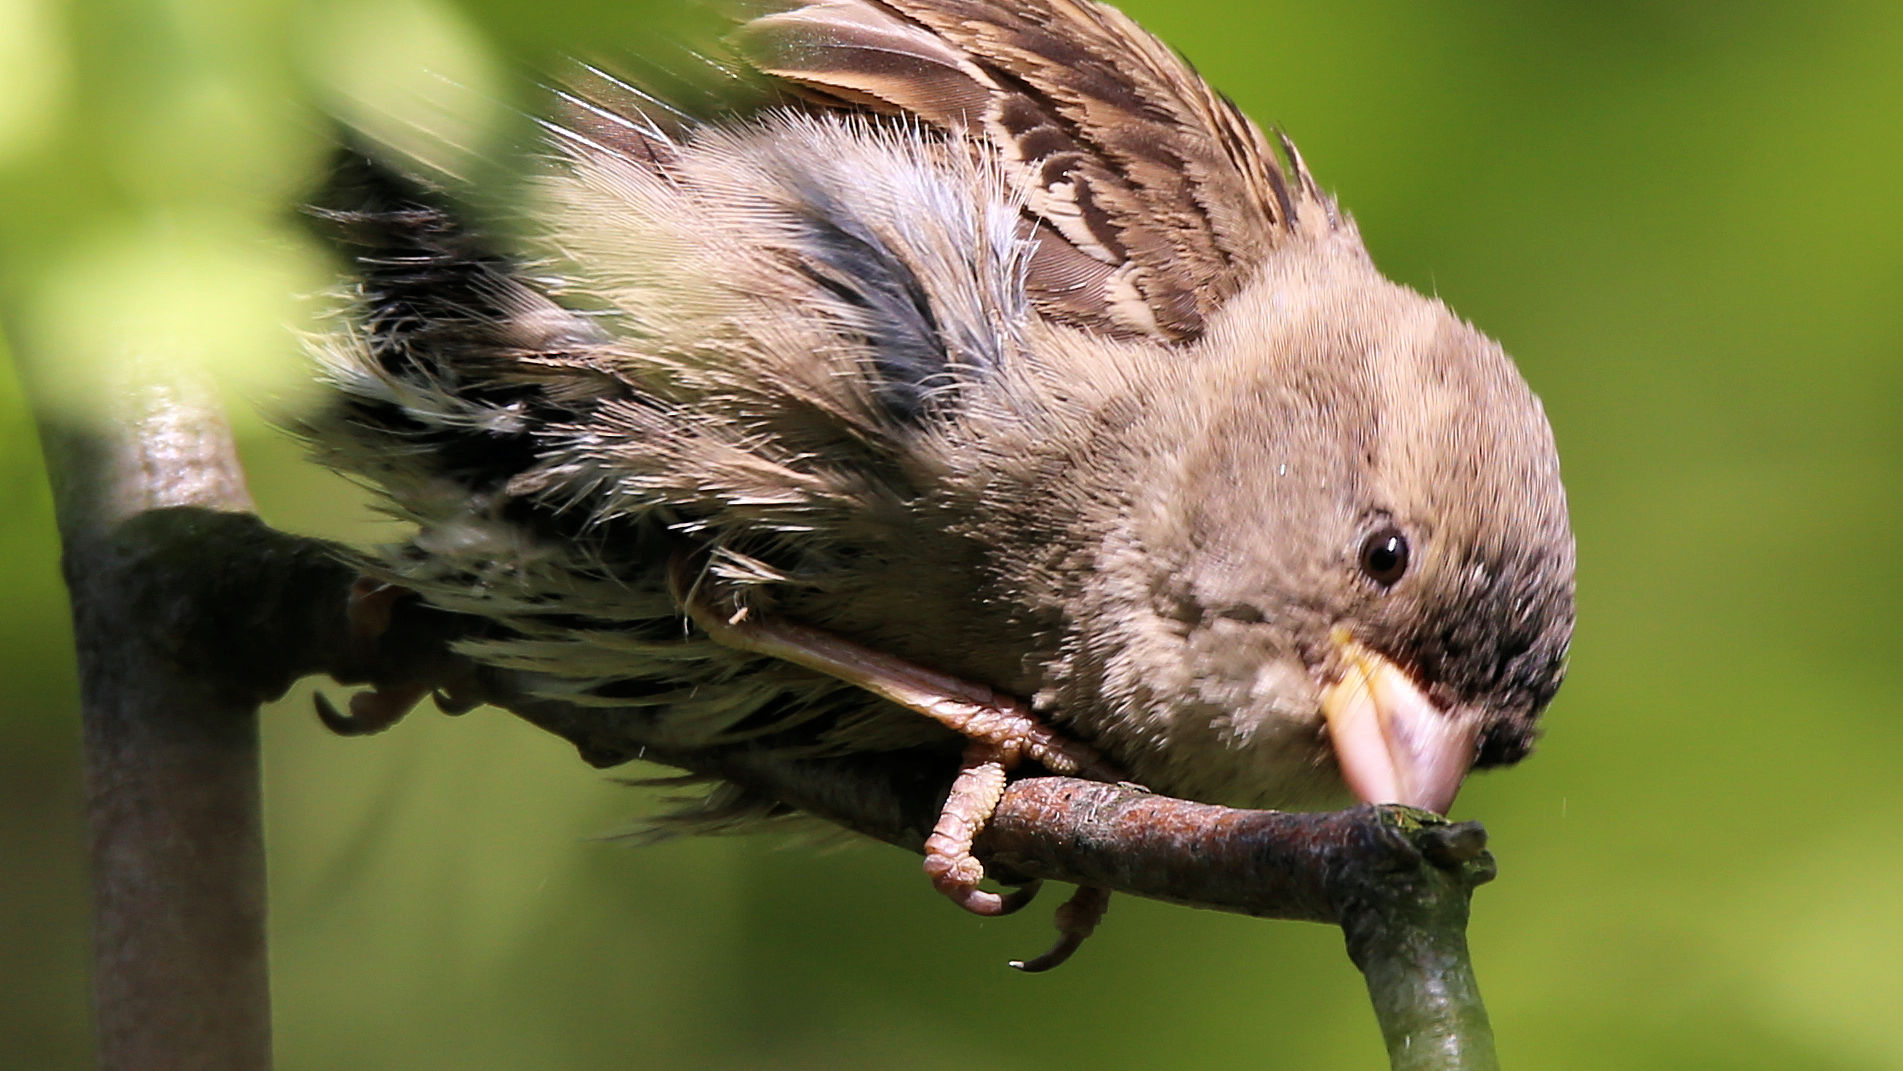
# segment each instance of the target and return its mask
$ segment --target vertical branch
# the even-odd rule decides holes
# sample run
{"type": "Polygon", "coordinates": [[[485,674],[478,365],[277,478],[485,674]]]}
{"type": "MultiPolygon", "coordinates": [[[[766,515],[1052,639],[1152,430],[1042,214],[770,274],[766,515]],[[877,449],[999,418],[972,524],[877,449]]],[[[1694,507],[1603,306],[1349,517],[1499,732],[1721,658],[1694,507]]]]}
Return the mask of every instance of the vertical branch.
{"type": "Polygon", "coordinates": [[[179,505],[240,512],[252,506],[228,427],[209,388],[135,359],[120,366],[126,380],[103,389],[98,411],[81,416],[51,407],[34,381],[53,373],[44,356],[38,369],[20,363],[35,404],[58,514],[78,651],[94,897],[94,994],[100,1066],[108,1071],[262,1069],[271,1063],[257,714],[258,698],[182,661],[173,636],[192,615],[167,567],[209,567],[205,562],[170,562],[135,520],[152,510],[179,505]]]}
{"type": "Polygon", "coordinates": [[[1472,889],[1494,877],[1494,863],[1478,825],[1415,827],[1423,866],[1402,870],[1349,872],[1336,881],[1340,920],[1350,957],[1363,973],[1394,1071],[1499,1071],[1492,1029],[1479,990],[1465,937],[1472,889]]]}

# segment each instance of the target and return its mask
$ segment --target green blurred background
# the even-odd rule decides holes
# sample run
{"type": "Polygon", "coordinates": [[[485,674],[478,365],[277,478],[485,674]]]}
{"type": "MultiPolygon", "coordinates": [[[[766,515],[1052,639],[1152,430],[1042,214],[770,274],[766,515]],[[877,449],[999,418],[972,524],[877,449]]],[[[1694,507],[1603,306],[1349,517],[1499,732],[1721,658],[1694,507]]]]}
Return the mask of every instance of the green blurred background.
{"type": "MultiPolygon", "coordinates": [[[[1894,677],[1903,651],[1903,4],[1708,3],[1130,0],[1126,9],[1175,44],[1260,120],[1284,125],[1359,222],[1379,263],[1500,336],[1548,404],[1566,462],[1582,561],[1574,668],[1532,761],[1472,782],[1455,811],[1489,826],[1503,874],[1478,896],[1471,940],[1508,1068],[1903,1068],[1903,838],[1897,834],[1903,727],[1894,677]]],[[[637,848],[605,840],[650,804],[507,715],[420,716],[370,741],[331,738],[310,714],[307,689],[266,714],[274,982],[281,1068],[1379,1067],[1381,1042],[1337,932],[1123,900],[1077,961],[1048,977],[1018,977],[1002,964],[1048,940],[1045,912],[983,922],[931,893],[912,858],[878,846],[826,852],[749,838],[637,848]]],[[[338,538],[387,538],[357,491],[308,465],[255,414],[305,393],[295,340],[331,270],[285,211],[321,168],[327,106],[398,137],[410,121],[478,140],[482,102],[512,99],[559,55],[633,49],[681,20],[655,3],[404,0],[0,0],[0,310],[8,336],[83,405],[91,363],[124,348],[211,362],[230,387],[261,510],[276,525],[338,538]],[[425,69],[471,87],[454,115],[417,102],[441,88],[425,69]]],[[[75,687],[50,506],[29,416],[11,367],[0,373],[0,1018],[0,1064],[74,1069],[90,1062],[75,687]]]]}

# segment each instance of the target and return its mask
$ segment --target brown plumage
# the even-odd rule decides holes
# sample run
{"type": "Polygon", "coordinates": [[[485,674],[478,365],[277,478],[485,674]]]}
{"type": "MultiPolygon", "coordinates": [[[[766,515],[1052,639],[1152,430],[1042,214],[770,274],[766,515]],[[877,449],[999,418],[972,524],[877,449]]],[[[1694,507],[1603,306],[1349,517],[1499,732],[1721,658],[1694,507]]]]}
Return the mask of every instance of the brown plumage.
{"type": "Polygon", "coordinates": [[[984,141],[1026,202],[1034,247],[1027,284],[1046,316],[1109,334],[1181,342],[1202,335],[1210,315],[1238,291],[1266,251],[1285,240],[1305,215],[1311,227],[1333,224],[1332,210],[1298,162],[1292,184],[1258,130],[1169,50],[1114,9],[1089,2],[818,3],[756,19],[741,29],[739,44],[764,73],[786,80],[811,99],[913,117],[944,131],[966,131],[984,141]]]}
{"type": "Polygon", "coordinates": [[[831,639],[1028,701],[1065,737],[1095,749],[1031,751],[1048,766],[1121,771],[1161,792],[1238,805],[1307,806],[1363,795],[1444,809],[1469,766],[1518,761],[1561,677],[1573,618],[1573,551],[1551,434],[1538,404],[1500,348],[1436,302],[1386,281],[1288,143],[1276,147],[1175,55],[1114,10],[1082,0],[821,0],[753,17],[731,40],[766,88],[738,111],[690,117],[598,72],[575,79],[549,125],[556,164],[537,186],[529,237],[509,246],[472,231],[438,195],[366,159],[342,167],[323,209],[356,259],[361,316],[320,347],[339,399],[309,430],[326,462],[368,476],[420,530],[373,568],[437,604],[490,622],[467,651],[549,693],[641,720],[653,738],[690,746],[759,745],[858,751],[934,748],[1001,779],[1016,745],[995,754],[892,700],[892,670],[813,654],[831,639]]]}

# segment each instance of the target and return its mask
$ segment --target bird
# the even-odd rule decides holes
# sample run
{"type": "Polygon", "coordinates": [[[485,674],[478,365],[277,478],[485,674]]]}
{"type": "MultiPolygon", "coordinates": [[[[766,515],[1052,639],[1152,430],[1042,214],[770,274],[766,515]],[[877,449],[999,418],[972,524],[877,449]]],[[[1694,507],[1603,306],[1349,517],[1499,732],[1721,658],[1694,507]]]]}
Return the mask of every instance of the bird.
{"type": "MultiPolygon", "coordinates": [[[[971,845],[1013,773],[1032,769],[1133,782],[1160,793],[1236,807],[1317,808],[1359,800],[1447,811],[1469,771],[1519,762],[1564,676],[1575,615],[1575,551],[1553,433],[1539,401],[1500,345],[1434,299],[1388,280],[1286,134],[1267,135],[1182,58],[1115,8],[1088,0],[786,0],[738,15],[716,61],[724,86],[699,102],[584,64],[553,87],[537,168],[504,226],[460,205],[451,190],[367,152],[347,151],[313,212],[349,260],[346,315],[311,346],[331,390],[299,429],[321,462],[372,485],[415,534],[361,556],[372,590],[401,593],[479,623],[458,650],[549,697],[639,720],[648,738],[680,749],[745,745],[854,756],[930,752],[958,771],[925,857],[934,885],[970,911],[1002,914],[1023,898],[984,890],[971,845]]],[[[701,812],[709,823],[773,808],[740,786],[720,787],[701,812]]],[[[1074,920],[1036,970],[1062,960],[1094,923],[1074,920]]],[[[1087,889],[1074,915],[1102,914],[1087,889]]]]}

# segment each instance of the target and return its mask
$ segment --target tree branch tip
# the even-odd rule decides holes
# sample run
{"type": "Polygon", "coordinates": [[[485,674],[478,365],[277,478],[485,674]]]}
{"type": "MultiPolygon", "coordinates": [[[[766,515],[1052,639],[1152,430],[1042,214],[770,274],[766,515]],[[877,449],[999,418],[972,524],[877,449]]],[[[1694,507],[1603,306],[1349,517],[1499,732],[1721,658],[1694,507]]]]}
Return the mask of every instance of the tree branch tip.
{"type": "Polygon", "coordinates": [[[1455,873],[1470,888],[1490,882],[1497,876],[1497,864],[1487,847],[1487,834],[1483,825],[1477,821],[1450,823],[1443,820],[1425,825],[1418,832],[1418,844],[1424,858],[1438,868],[1455,873]]]}

